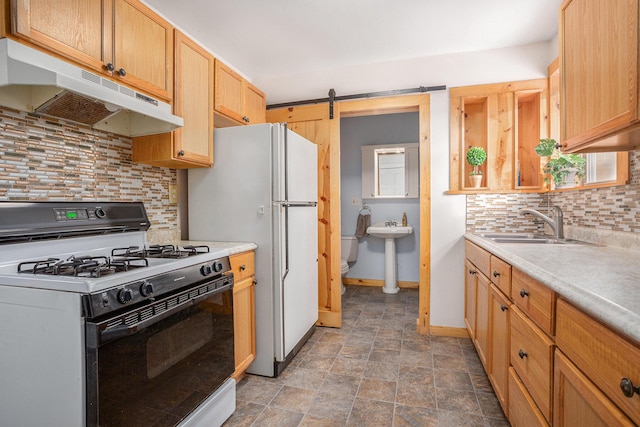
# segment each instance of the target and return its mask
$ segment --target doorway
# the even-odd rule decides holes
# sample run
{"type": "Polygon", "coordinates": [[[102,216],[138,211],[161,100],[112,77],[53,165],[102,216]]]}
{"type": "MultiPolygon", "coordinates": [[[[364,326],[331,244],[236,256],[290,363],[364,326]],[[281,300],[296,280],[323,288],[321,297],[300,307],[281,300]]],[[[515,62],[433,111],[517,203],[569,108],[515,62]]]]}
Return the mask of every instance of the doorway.
{"type": "Polygon", "coordinates": [[[287,122],[290,128],[318,145],[318,174],[319,196],[318,200],[319,220],[318,224],[319,242],[318,249],[319,271],[319,292],[318,325],[322,326],[341,327],[340,245],[341,229],[340,199],[340,118],[411,112],[417,112],[419,119],[419,222],[422,226],[419,238],[419,310],[417,322],[417,333],[430,334],[430,292],[431,190],[430,163],[431,152],[430,133],[430,94],[421,94],[336,102],[331,109],[328,103],[271,109],[267,111],[267,122],[287,122]]]}
{"type": "MultiPolygon", "coordinates": [[[[379,98],[340,102],[340,119],[403,113],[417,113],[418,128],[417,133],[418,137],[420,162],[419,173],[419,204],[417,220],[420,226],[419,236],[417,236],[419,269],[418,278],[419,300],[419,311],[417,321],[417,332],[423,334],[429,334],[430,316],[430,215],[430,101],[429,94],[379,98]]],[[[347,204],[353,201],[348,199],[347,204]]]]}

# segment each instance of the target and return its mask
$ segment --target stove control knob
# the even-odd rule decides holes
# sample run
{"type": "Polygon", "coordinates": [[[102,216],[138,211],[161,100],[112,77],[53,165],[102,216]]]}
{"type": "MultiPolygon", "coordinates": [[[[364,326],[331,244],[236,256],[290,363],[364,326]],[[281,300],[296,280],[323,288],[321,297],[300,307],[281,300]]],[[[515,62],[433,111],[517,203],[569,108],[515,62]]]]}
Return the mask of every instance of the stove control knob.
{"type": "Polygon", "coordinates": [[[127,288],[122,288],[118,293],[118,301],[123,304],[127,304],[133,300],[133,292],[131,289],[127,288]]]}
{"type": "Polygon", "coordinates": [[[223,266],[222,262],[218,261],[217,261],[212,264],[213,271],[217,273],[217,272],[221,272],[223,270],[223,266]]]}
{"type": "Polygon", "coordinates": [[[97,218],[101,219],[106,217],[106,213],[103,208],[98,208],[95,210],[95,214],[97,218]]]}
{"type": "Polygon", "coordinates": [[[147,281],[145,281],[141,284],[140,289],[140,294],[145,297],[152,295],[154,291],[154,288],[152,283],[147,281]]]}
{"type": "Polygon", "coordinates": [[[207,265],[203,265],[201,268],[201,271],[202,275],[206,276],[210,275],[213,271],[211,266],[207,265]]]}

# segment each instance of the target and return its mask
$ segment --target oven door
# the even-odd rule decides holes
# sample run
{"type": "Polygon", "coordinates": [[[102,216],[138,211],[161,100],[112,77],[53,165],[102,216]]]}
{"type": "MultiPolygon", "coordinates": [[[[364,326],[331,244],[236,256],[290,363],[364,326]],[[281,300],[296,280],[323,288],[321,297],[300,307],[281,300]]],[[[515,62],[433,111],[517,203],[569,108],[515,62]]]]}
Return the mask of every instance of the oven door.
{"type": "Polygon", "coordinates": [[[234,373],[234,343],[232,282],[233,276],[202,284],[111,318],[97,322],[86,320],[87,410],[87,426],[130,426],[175,425],[204,401],[234,373]]]}

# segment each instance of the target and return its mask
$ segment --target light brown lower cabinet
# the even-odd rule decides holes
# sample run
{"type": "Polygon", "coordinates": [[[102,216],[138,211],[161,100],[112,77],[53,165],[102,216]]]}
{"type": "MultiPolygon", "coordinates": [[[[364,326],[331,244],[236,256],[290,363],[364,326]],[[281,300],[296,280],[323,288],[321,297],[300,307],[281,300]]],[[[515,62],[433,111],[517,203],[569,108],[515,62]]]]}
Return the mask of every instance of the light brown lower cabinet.
{"type": "Polygon", "coordinates": [[[545,285],[475,244],[467,240],[465,267],[465,322],[498,399],[511,425],[515,427],[545,426],[572,427],[612,426],[640,426],[640,349],[638,342],[620,334],[585,312],[569,303],[545,285]]]}
{"type": "Polygon", "coordinates": [[[488,350],[489,328],[489,280],[483,273],[477,273],[477,294],[476,317],[476,327],[474,343],[481,361],[486,370],[488,368],[489,356],[488,350]]]}
{"type": "Polygon", "coordinates": [[[518,376],[513,368],[509,368],[509,376],[508,380],[509,394],[509,420],[512,426],[517,427],[548,427],[549,425],[518,376]]]}
{"type": "Polygon", "coordinates": [[[234,310],[234,339],[235,371],[232,377],[238,380],[243,377],[246,370],[255,358],[256,351],[255,342],[255,290],[254,267],[254,251],[237,254],[230,257],[231,265],[234,276],[233,302],[234,310]]]}
{"type": "Polygon", "coordinates": [[[554,416],[553,425],[557,427],[579,427],[634,426],[634,424],[560,351],[556,350],[555,354],[554,383],[554,416]]]}
{"type": "Polygon", "coordinates": [[[469,260],[465,260],[465,299],[464,318],[469,336],[472,340],[475,340],[476,318],[476,314],[477,276],[478,272],[474,265],[469,260]]]}
{"type": "Polygon", "coordinates": [[[511,329],[510,362],[547,421],[551,422],[553,367],[553,358],[554,342],[524,314],[514,306],[511,312],[511,329]]]}
{"type": "Polygon", "coordinates": [[[609,400],[613,403],[636,424],[640,426],[640,395],[638,387],[640,383],[640,346],[610,329],[598,321],[562,299],[558,299],[557,308],[556,343],[562,352],[602,393],[609,400]],[[623,387],[627,390],[626,396],[623,387]]]}
{"type": "Polygon", "coordinates": [[[508,417],[508,378],[510,335],[509,331],[510,325],[509,315],[510,309],[510,302],[493,283],[490,287],[489,304],[489,343],[490,348],[489,353],[491,356],[489,362],[488,376],[497,397],[507,417],[508,417]]]}

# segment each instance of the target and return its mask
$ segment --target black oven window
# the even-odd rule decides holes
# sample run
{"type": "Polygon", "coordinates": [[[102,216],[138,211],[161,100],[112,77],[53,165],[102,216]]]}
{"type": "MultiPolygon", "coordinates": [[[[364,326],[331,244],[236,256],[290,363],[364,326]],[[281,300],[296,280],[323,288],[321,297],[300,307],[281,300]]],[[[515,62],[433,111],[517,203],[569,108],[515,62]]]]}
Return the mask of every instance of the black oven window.
{"type": "Polygon", "coordinates": [[[174,426],[214,392],[234,372],[234,356],[232,290],[223,293],[212,296],[137,333],[102,346],[98,351],[99,426],[174,426]]]}

